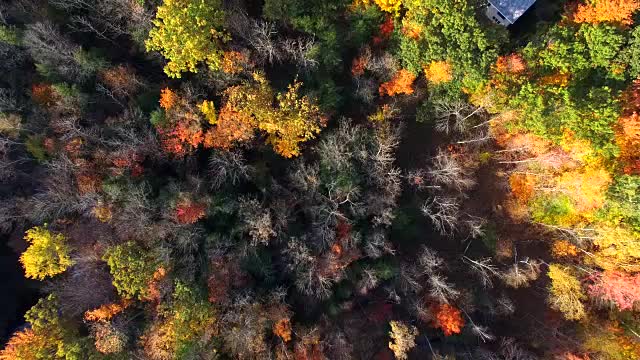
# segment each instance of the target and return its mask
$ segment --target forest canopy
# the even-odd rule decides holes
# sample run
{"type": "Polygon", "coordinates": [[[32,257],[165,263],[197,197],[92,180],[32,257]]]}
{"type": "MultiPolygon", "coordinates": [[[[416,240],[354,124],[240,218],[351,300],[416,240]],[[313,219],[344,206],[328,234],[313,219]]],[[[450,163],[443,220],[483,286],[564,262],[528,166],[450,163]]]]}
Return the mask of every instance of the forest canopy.
{"type": "Polygon", "coordinates": [[[539,0],[518,19],[507,19],[485,2],[473,0],[18,0],[0,3],[0,197],[0,232],[5,245],[0,270],[7,275],[8,306],[3,309],[0,360],[101,359],[315,359],[639,360],[640,356],[640,11],[640,0],[539,0]]]}

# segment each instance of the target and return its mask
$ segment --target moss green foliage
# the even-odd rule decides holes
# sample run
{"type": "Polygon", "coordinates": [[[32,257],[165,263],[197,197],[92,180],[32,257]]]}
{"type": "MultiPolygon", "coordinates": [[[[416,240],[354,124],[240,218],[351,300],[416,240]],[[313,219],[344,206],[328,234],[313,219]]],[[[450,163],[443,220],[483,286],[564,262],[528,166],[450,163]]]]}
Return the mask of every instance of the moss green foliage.
{"type": "Polygon", "coordinates": [[[47,160],[47,154],[45,149],[43,145],[44,140],[42,136],[35,135],[31,135],[26,138],[25,145],[27,152],[37,160],[41,162],[47,160]]]}
{"type": "Polygon", "coordinates": [[[21,40],[20,39],[20,32],[16,28],[12,26],[0,25],[0,41],[12,45],[19,45],[21,40]]]}
{"type": "Polygon", "coordinates": [[[534,200],[531,206],[532,212],[531,216],[534,221],[545,224],[552,225],[562,225],[567,222],[567,218],[574,214],[575,210],[571,199],[565,195],[561,195],[557,196],[542,196],[534,200]]]}
{"type": "Polygon", "coordinates": [[[125,298],[133,298],[142,299],[148,295],[148,290],[149,284],[157,267],[157,263],[153,257],[143,248],[133,242],[127,242],[127,243],[115,246],[109,249],[105,254],[103,258],[107,263],[111,274],[113,278],[113,284],[121,296],[125,298]]]}

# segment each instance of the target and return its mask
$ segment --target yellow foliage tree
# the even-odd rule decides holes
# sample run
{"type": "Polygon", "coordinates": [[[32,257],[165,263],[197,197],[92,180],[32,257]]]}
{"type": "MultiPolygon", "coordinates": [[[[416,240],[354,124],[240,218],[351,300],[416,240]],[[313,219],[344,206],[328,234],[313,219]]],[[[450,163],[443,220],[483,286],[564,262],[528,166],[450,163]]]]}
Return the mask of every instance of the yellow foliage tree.
{"type": "Polygon", "coordinates": [[[20,260],[25,270],[25,276],[29,278],[41,280],[61,273],[74,263],[69,256],[70,250],[63,235],[53,233],[44,227],[35,227],[26,231],[24,239],[30,244],[27,250],[21,255],[20,260]]]}
{"type": "Polygon", "coordinates": [[[393,13],[397,13],[400,9],[402,2],[402,0],[374,0],[374,1],[380,8],[382,10],[386,12],[393,13]]]}
{"type": "Polygon", "coordinates": [[[214,126],[217,120],[217,117],[214,104],[213,101],[205,100],[197,106],[199,109],[204,116],[208,123],[214,126]]]}
{"type": "Polygon", "coordinates": [[[584,318],[586,314],[584,306],[582,302],[586,297],[583,292],[580,282],[576,277],[572,275],[568,268],[562,266],[557,264],[551,264],[549,267],[548,275],[551,280],[549,299],[548,300],[551,307],[563,313],[564,317],[569,320],[579,320],[584,318]]]}
{"type": "Polygon", "coordinates": [[[259,119],[258,125],[260,129],[266,131],[269,135],[267,141],[273,146],[275,151],[282,156],[288,158],[294,157],[300,154],[300,143],[314,138],[326,124],[326,118],[322,115],[318,106],[310,101],[308,97],[299,95],[299,90],[302,84],[296,81],[288,87],[288,92],[276,95],[278,107],[272,116],[265,118],[259,119]]]}
{"type": "Polygon", "coordinates": [[[408,358],[408,352],[416,345],[415,340],[418,334],[418,330],[415,326],[407,325],[402,322],[396,321],[390,321],[391,332],[389,334],[392,340],[388,345],[395,355],[396,359],[403,360],[408,358]]]}
{"type": "Polygon", "coordinates": [[[625,227],[619,226],[603,226],[596,229],[597,235],[593,242],[596,247],[593,258],[587,258],[594,261],[597,266],[607,270],[621,269],[625,271],[636,272],[640,272],[640,243],[638,239],[640,235],[625,227]]]}
{"type": "Polygon", "coordinates": [[[220,0],[164,0],[162,5],[158,7],[156,17],[153,21],[155,26],[150,32],[146,44],[147,51],[158,51],[169,61],[164,70],[169,77],[180,78],[183,71],[197,72],[196,66],[202,61],[212,70],[218,70],[222,62],[223,52],[220,48],[220,44],[229,38],[221,28],[224,21],[224,13],[221,9],[222,5],[220,0]]]}
{"type": "Polygon", "coordinates": [[[569,171],[562,174],[556,181],[557,187],[574,200],[577,210],[581,212],[587,212],[599,208],[604,204],[606,197],[606,191],[611,182],[611,175],[606,170],[599,166],[589,166],[585,168],[577,171],[569,171]]]}
{"type": "Polygon", "coordinates": [[[432,83],[437,84],[449,82],[453,79],[452,71],[452,67],[450,63],[446,61],[433,61],[424,68],[426,78],[432,83]]]}
{"type": "Polygon", "coordinates": [[[253,135],[253,128],[260,129],[268,134],[267,142],[272,145],[275,151],[282,156],[289,158],[300,155],[300,143],[314,138],[326,124],[326,119],[321,113],[319,107],[306,96],[300,96],[299,91],[302,84],[297,81],[290,85],[287,92],[275,95],[277,106],[273,107],[274,92],[263,75],[254,73],[254,82],[232,87],[225,91],[226,100],[221,111],[216,127],[211,131],[209,138],[212,147],[229,148],[233,143],[250,140],[253,135]]]}

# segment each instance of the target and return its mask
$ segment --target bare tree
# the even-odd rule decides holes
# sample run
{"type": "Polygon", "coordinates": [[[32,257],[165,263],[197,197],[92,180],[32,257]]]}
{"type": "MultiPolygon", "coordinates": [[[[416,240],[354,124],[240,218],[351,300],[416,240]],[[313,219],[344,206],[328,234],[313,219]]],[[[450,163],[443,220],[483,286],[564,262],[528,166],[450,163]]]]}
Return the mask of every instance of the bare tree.
{"type": "Polygon", "coordinates": [[[475,356],[480,360],[538,360],[539,358],[533,354],[525,350],[511,338],[502,338],[500,341],[500,346],[497,353],[480,348],[475,352],[475,356]]]}
{"type": "Polygon", "coordinates": [[[439,151],[438,154],[431,159],[431,166],[427,169],[427,173],[435,184],[460,191],[468,190],[475,185],[475,181],[471,178],[468,170],[461,166],[455,158],[450,154],[443,151],[439,151]]]}
{"type": "Polygon", "coordinates": [[[434,225],[435,228],[443,235],[451,236],[458,228],[458,224],[460,208],[459,200],[449,197],[449,198],[437,196],[424,204],[421,209],[422,213],[430,219],[434,225]]]}
{"type": "Polygon", "coordinates": [[[210,179],[212,188],[218,189],[227,183],[233,186],[235,186],[241,182],[249,179],[254,170],[251,165],[247,165],[243,155],[239,150],[233,150],[229,151],[214,151],[209,159],[210,179]]]}
{"type": "Polygon", "coordinates": [[[378,56],[372,56],[366,64],[366,69],[370,71],[378,78],[384,81],[388,81],[399,69],[399,65],[396,59],[390,53],[386,52],[378,56]]]}
{"type": "Polygon", "coordinates": [[[21,110],[22,106],[17,103],[15,96],[12,90],[4,88],[0,88],[0,112],[15,112],[21,110]]]}
{"type": "Polygon", "coordinates": [[[56,7],[70,11],[75,11],[82,14],[71,17],[71,27],[75,30],[81,32],[90,32],[103,39],[114,42],[116,38],[125,35],[136,37],[136,33],[141,32],[145,34],[151,29],[153,14],[136,0],[98,0],[94,1],[78,0],[51,0],[50,3],[56,7]]]}
{"type": "Polygon", "coordinates": [[[445,101],[436,101],[434,105],[435,116],[436,120],[435,125],[435,129],[448,135],[454,133],[462,134],[468,131],[473,124],[474,117],[484,115],[485,111],[483,107],[477,107],[462,101],[455,101],[451,102],[445,101]]]}
{"type": "Polygon", "coordinates": [[[386,233],[383,231],[374,231],[367,239],[364,245],[364,251],[367,256],[375,259],[380,257],[386,254],[395,254],[392,244],[388,241],[386,233]]]}
{"type": "Polygon", "coordinates": [[[68,158],[62,158],[49,162],[47,166],[48,175],[43,182],[42,188],[34,195],[25,202],[22,210],[26,217],[35,222],[40,223],[72,214],[88,214],[98,201],[98,194],[91,192],[80,194],[77,189],[74,173],[75,166],[68,158]]]}
{"type": "Polygon", "coordinates": [[[491,262],[491,258],[484,258],[476,260],[471,259],[466,256],[463,256],[462,259],[465,263],[469,265],[474,272],[474,274],[478,276],[481,282],[484,287],[493,287],[493,278],[500,276],[500,274],[497,269],[491,262]]]}
{"type": "Polygon", "coordinates": [[[78,256],[78,254],[73,255],[74,264],[59,281],[49,284],[50,289],[54,291],[60,300],[59,303],[63,312],[69,316],[81,316],[85,311],[97,308],[116,299],[116,292],[111,281],[112,280],[104,262],[98,256],[78,256]]]}
{"type": "Polygon", "coordinates": [[[372,104],[378,95],[378,85],[375,79],[360,77],[358,77],[353,79],[356,86],[355,95],[367,104],[372,104]]]}
{"type": "Polygon", "coordinates": [[[429,288],[429,295],[441,303],[448,303],[453,300],[457,298],[461,293],[457,290],[456,290],[453,284],[447,282],[443,275],[438,274],[434,274],[429,276],[428,280],[429,288]]]}
{"type": "Polygon", "coordinates": [[[317,60],[313,59],[310,55],[315,47],[315,40],[312,38],[301,38],[299,39],[286,39],[281,42],[280,46],[281,52],[284,57],[298,65],[298,67],[304,70],[315,68],[318,64],[317,60]]]}
{"type": "Polygon", "coordinates": [[[518,261],[514,261],[513,265],[506,271],[502,273],[502,279],[506,285],[515,288],[517,288],[529,286],[530,282],[537,280],[541,272],[540,268],[543,263],[539,260],[525,258],[524,260],[518,261]]]}
{"type": "Polygon", "coordinates": [[[421,275],[432,275],[436,273],[444,264],[444,259],[438,256],[435,251],[423,245],[420,253],[417,259],[416,263],[416,267],[421,275]]]}
{"type": "Polygon", "coordinates": [[[29,53],[35,61],[56,71],[68,78],[73,78],[86,75],[82,70],[77,61],[76,54],[80,49],[80,47],[72,43],[62,35],[54,25],[49,22],[39,22],[37,23],[28,25],[23,38],[23,42],[29,53]]]}

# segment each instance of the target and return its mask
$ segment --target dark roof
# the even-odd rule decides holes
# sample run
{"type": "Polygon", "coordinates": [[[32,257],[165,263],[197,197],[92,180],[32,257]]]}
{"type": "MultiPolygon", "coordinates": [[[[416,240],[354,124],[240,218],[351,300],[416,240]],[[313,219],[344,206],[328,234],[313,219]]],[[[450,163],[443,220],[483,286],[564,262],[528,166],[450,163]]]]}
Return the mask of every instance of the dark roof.
{"type": "Polygon", "coordinates": [[[488,0],[492,5],[499,10],[502,15],[509,21],[513,23],[521,16],[534,4],[536,0],[488,0]]]}

